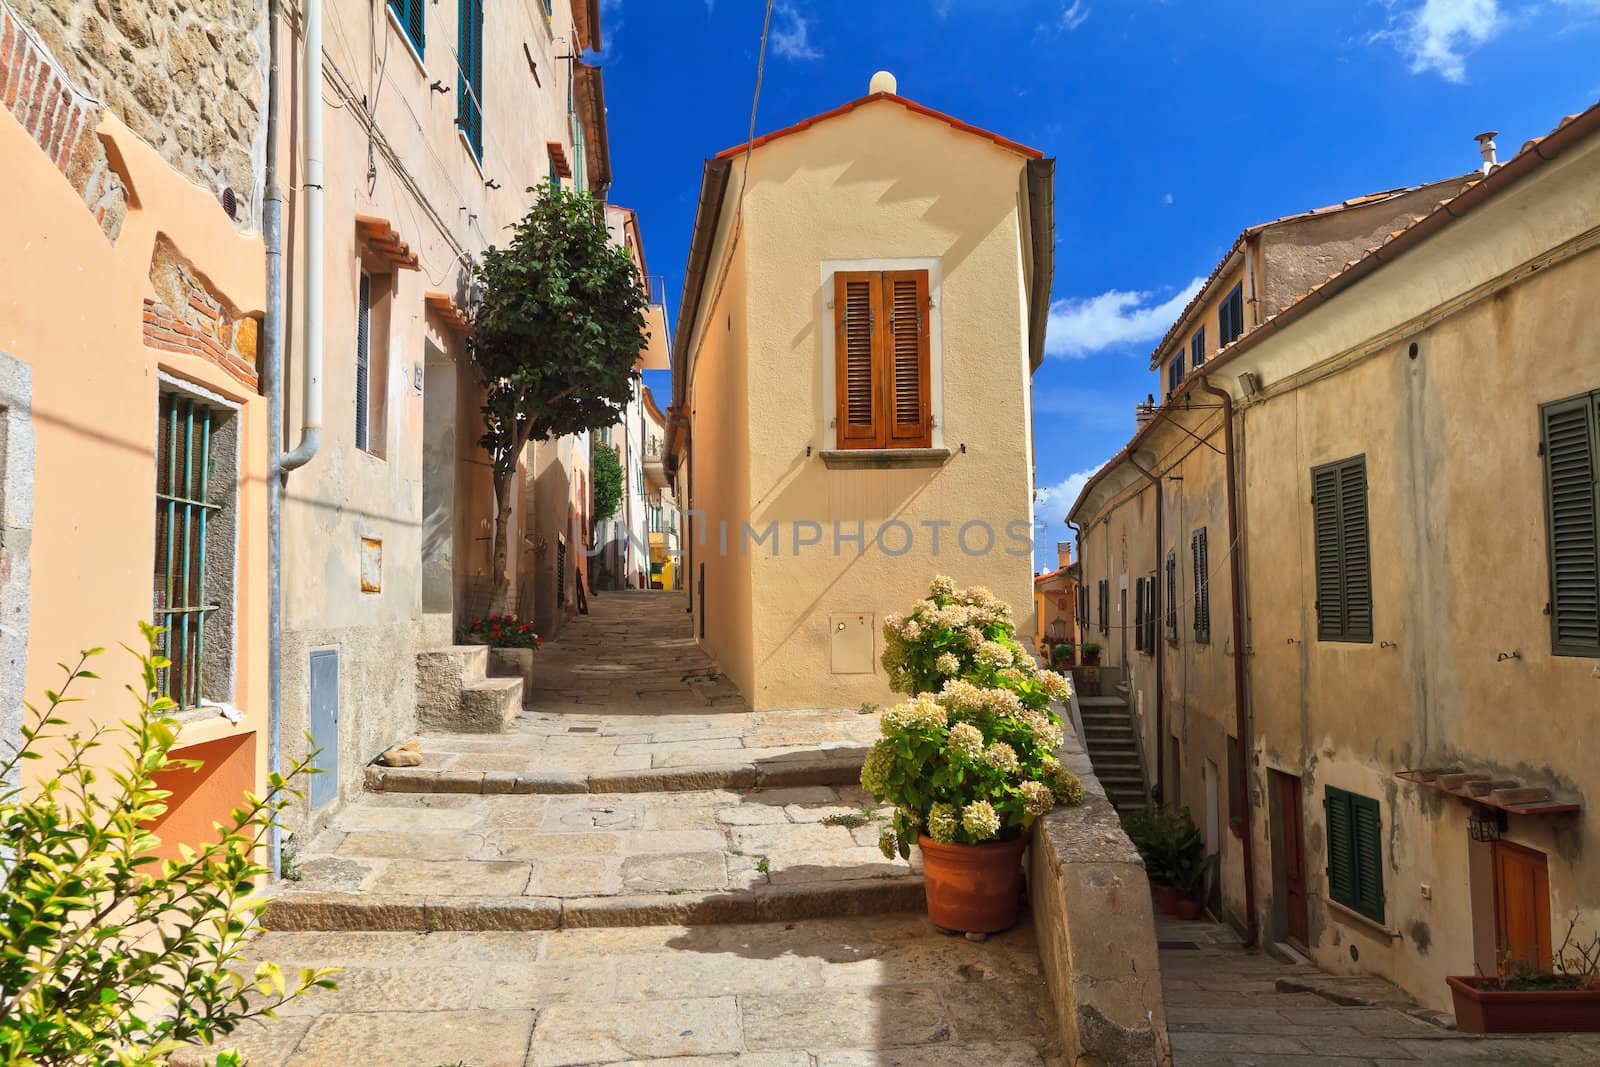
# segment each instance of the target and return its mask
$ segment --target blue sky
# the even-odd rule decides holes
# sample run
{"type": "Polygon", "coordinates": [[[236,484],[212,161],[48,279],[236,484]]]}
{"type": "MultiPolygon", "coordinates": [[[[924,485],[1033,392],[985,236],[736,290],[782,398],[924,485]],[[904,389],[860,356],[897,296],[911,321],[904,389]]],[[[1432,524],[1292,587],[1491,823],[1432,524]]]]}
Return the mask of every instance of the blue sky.
{"type": "MultiPolygon", "coordinates": [[[[1045,545],[1067,534],[1062,520],[1084,478],[1118,450],[1131,434],[1133,404],[1157,387],[1146,357],[1188,296],[1246,225],[1377,190],[1466,173],[1479,162],[1473,134],[1498,129],[1501,158],[1600,98],[1600,0],[812,0],[776,0],[756,132],[770,131],[864,94],[874,69],[895,72],[902,94],[1057,157],[1057,262],[1048,358],[1034,378],[1038,484],[1045,545]]],[[[613,201],[638,210],[650,271],[664,277],[675,322],[703,157],[743,140],[749,119],[765,0],[604,0],[606,93],[614,174],[613,201]]],[[[670,389],[663,372],[649,383],[664,406],[670,389]]]]}

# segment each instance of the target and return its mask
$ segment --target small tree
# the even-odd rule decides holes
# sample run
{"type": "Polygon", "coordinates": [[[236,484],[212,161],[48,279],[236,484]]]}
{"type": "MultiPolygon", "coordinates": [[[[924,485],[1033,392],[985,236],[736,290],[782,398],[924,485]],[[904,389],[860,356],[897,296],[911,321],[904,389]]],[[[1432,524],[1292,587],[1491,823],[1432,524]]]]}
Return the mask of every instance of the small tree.
{"type": "Polygon", "coordinates": [[[586,194],[541,184],[538,199],[515,228],[509,247],[487,249],[477,276],[484,290],[475,315],[471,351],[488,397],[482,409],[486,430],[479,444],[491,455],[496,502],[492,610],[505,611],[509,607],[508,534],[511,512],[510,486],[520,457],[529,440],[547,440],[615,423],[632,395],[634,367],[647,339],[644,314],[647,299],[627,249],[609,239],[602,206],[586,194]]]}
{"type": "MultiPolygon", "coordinates": [[[[98,773],[91,754],[105,743],[106,728],[65,735],[58,709],[79,699],[72,693],[79,682],[97,678],[84,664],[103,650],[88,649],[40,710],[31,706],[18,751],[0,754],[0,1063],[49,1067],[90,1064],[156,1067],[186,1043],[211,1043],[313,988],[334,986],[327,970],[303,970],[292,987],[275,964],[260,962],[248,976],[242,949],[266,900],[251,896],[254,880],[268,873],[256,855],[306,763],[269,777],[267,796],[242,795],[240,807],[215,825],[220,837],[209,845],[181,846],[179,859],[160,860],[151,854],[159,842],[148,827],[165,813],[170,793],[158,786],[158,775],[200,764],[170,756],[179,726],[169,715],[175,703],[159,693],[159,673],[171,665],[156,653],[159,628],[144,624],[148,651],[140,653],[142,690],[130,685],[138,711],[123,727],[127,737],[119,766],[98,773]],[[27,797],[14,783],[22,761],[44,759],[45,749],[60,766],[27,797]]],[[[237,1065],[238,1055],[224,1051],[216,1062],[237,1065]]]]}
{"type": "Polygon", "coordinates": [[[594,500],[594,518],[596,522],[603,522],[614,516],[622,500],[624,473],[615,449],[609,446],[601,446],[595,450],[591,476],[594,500]]]}

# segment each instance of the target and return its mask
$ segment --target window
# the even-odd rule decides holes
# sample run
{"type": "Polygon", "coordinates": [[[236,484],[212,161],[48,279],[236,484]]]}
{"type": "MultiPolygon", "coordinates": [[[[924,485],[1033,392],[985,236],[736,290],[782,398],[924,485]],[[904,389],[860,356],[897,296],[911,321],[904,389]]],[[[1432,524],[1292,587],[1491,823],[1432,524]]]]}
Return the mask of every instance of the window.
{"type": "Polygon", "coordinates": [[[1086,584],[1080,584],[1078,591],[1078,598],[1077,621],[1082,632],[1086,632],[1090,624],[1088,589],[1086,584]]]}
{"type": "Polygon", "coordinates": [[[1110,588],[1108,579],[1101,579],[1098,584],[1098,591],[1099,629],[1102,634],[1109,634],[1110,628],[1110,588]]]}
{"type": "Polygon", "coordinates": [[[1364,455],[1317,467],[1311,471],[1315,537],[1316,599],[1319,641],[1371,642],[1373,633],[1373,612],[1368,527],[1368,501],[1364,455]]]}
{"type": "Polygon", "coordinates": [[[1140,653],[1147,651],[1144,643],[1145,625],[1145,578],[1135,578],[1135,650],[1140,653]]]}
{"type": "Polygon", "coordinates": [[[1157,635],[1156,596],[1157,580],[1153,572],[1145,579],[1144,590],[1145,597],[1144,618],[1144,651],[1153,655],[1156,651],[1157,635]]]}
{"type": "Polygon", "coordinates": [[[426,0],[389,0],[389,6],[403,29],[407,37],[419,56],[424,54],[425,28],[424,16],[426,0]]]}
{"type": "Polygon", "coordinates": [[[1327,871],[1329,895],[1333,900],[1377,922],[1384,922],[1384,904],[1381,849],[1381,820],[1378,802],[1374,799],[1329,786],[1325,791],[1325,807],[1327,823],[1328,860],[1327,871]]]}
{"type": "Polygon", "coordinates": [[[483,158],[483,118],[482,111],[483,75],[483,0],[459,0],[458,39],[458,52],[457,125],[465,137],[476,159],[481,163],[483,158]]]}
{"type": "Polygon", "coordinates": [[[1203,326],[1196,331],[1191,339],[1190,348],[1191,367],[1198,370],[1204,363],[1206,358],[1205,341],[1205,330],[1203,326]]]}
{"type": "Polygon", "coordinates": [[[359,274],[356,313],[355,375],[355,441],[357,448],[379,458],[385,454],[388,370],[389,316],[394,276],[383,274],[372,275],[364,271],[359,274]]]}
{"type": "Polygon", "coordinates": [[[1244,333],[1244,302],[1241,282],[1232,289],[1219,307],[1219,347],[1228,345],[1244,333]]]}
{"type": "Polygon", "coordinates": [[[1548,609],[1551,619],[1553,655],[1600,657],[1600,390],[1542,406],[1541,411],[1542,449],[1545,459],[1548,563],[1551,589],[1548,609]]]}
{"type": "Polygon", "coordinates": [[[161,692],[183,709],[231,699],[231,619],[224,618],[222,608],[232,600],[235,516],[230,504],[238,463],[231,410],[179,392],[163,390],[159,400],[157,436],[156,537],[153,573],[155,622],[166,630],[161,639],[161,653],[171,664],[160,675],[161,692]]]}
{"type": "Polygon", "coordinates": [[[1184,355],[1180,352],[1168,365],[1168,390],[1169,395],[1177,391],[1184,378],[1184,355]]]}
{"type": "Polygon", "coordinates": [[[1176,558],[1175,553],[1169,552],[1166,561],[1166,580],[1165,584],[1166,600],[1165,618],[1166,622],[1166,635],[1169,640],[1177,641],[1177,626],[1176,595],[1177,584],[1176,573],[1176,558]]]}
{"type": "Polygon", "coordinates": [[[369,275],[362,271],[358,281],[355,401],[355,438],[357,449],[369,450],[370,438],[370,377],[371,307],[371,281],[369,275]]]}
{"type": "Polygon", "coordinates": [[[1193,606],[1195,639],[1197,643],[1205,644],[1210,642],[1209,589],[1209,571],[1207,529],[1203,527],[1194,532],[1191,541],[1194,583],[1194,602],[1193,606]]]}
{"type": "Polygon", "coordinates": [[[835,375],[837,448],[930,448],[932,438],[929,274],[925,269],[874,272],[835,272],[834,279],[837,339],[835,375]]]}

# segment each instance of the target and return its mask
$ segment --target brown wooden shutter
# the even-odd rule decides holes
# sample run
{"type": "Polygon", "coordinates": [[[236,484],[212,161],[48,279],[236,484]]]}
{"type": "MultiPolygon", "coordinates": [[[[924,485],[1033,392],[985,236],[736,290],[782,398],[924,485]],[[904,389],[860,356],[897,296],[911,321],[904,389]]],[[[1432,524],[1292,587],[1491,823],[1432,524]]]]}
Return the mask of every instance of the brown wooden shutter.
{"type": "Polygon", "coordinates": [[[884,302],[888,315],[884,361],[887,437],[885,447],[929,447],[931,443],[931,405],[928,276],[927,271],[891,271],[884,274],[884,302]]]}
{"type": "Polygon", "coordinates": [[[883,321],[879,275],[875,272],[836,272],[835,277],[835,309],[838,334],[836,344],[837,439],[839,448],[881,447],[883,435],[879,411],[883,403],[881,375],[877,373],[875,355],[881,348],[879,333],[883,321]]]}

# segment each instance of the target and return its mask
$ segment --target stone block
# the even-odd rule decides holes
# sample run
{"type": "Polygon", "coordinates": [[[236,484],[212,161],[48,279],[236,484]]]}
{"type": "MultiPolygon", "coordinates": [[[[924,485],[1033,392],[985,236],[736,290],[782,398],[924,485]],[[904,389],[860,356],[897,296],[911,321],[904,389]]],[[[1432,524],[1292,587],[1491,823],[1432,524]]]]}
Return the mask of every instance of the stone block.
{"type": "Polygon", "coordinates": [[[656,894],[582,898],[565,901],[563,905],[563,926],[569,928],[618,926],[697,925],[749,922],[757,919],[754,897],[748,893],[713,893],[709,894],[656,894]]]}

